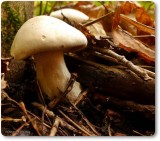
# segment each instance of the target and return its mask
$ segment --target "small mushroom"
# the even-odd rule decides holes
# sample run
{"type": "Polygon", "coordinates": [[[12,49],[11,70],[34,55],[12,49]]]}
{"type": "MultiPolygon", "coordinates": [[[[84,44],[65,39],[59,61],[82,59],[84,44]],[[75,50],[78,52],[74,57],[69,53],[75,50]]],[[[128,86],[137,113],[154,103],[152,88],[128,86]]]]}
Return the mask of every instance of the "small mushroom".
{"type": "MultiPolygon", "coordinates": [[[[24,59],[33,55],[35,62],[37,77],[43,92],[48,95],[49,99],[51,100],[60,96],[62,92],[64,92],[67,86],[70,79],[71,75],[66,66],[64,59],[64,52],[79,50],[87,46],[87,40],[85,36],[78,30],[59,19],[48,16],[38,16],[33,18],[32,18],[25,22],[21,27],[17,33],[12,44],[11,49],[11,55],[16,59],[24,59]]],[[[71,91],[67,94],[67,98],[74,103],[81,91],[81,87],[79,83],[75,82],[71,91]]]]}
{"type": "Polygon", "coordinates": [[[58,11],[51,12],[50,16],[63,20],[64,16],[67,18],[72,22],[81,23],[86,22],[89,18],[87,15],[77,10],[69,8],[63,8],[65,9],[56,10],[58,11]]]}
{"type": "MultiPolygon", "coordinates": [[[[85,14],[77,10],[68,8],[64,8],[66,9],[60,9],[62,10],[55,11],[50,14],[50,16],[63,20],[64,20],[64,16],[70,20],[72,22],[79,23],[83,23],[87,21],[88,19],[89,21],[89,17],[85,14]]],[[[100,39],[101,37],[105,37],[107,36],[105,31],[104,31],[103,27],[101,23],[95,22],[97,23],[95,23],[91,25],[86,27],[91,34],[95,36],[96,39],[100,39]]]]}

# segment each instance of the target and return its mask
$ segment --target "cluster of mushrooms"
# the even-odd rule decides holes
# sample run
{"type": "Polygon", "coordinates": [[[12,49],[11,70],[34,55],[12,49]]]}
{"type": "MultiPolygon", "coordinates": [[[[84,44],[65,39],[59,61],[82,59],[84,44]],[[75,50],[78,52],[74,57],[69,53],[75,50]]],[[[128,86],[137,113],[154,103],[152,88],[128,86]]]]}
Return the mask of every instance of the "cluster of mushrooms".
{"type": "MultiPolygon", "coordinates": [[[[60,97],[65,90],[67,86],[70,79],[71,75],[66,66],[64,59],[64,52],[67,52],[79,50],[87,46],[87,39],[83,33],[63,21],[64,16],[73,22],[80,23],[84,22],[90,18],[83,13],[79,11],[72,9],[63,9],[51,13],[50,16],[43,15],[34,17],[25,22],[18,31],[15,37],[11,47],[11,54],[15,59],[19,60],[27,58],[33,55],[34,59],[36,68],[36,73],[37,79],[43,92],[48,96],[50,100],[56,99],[56,98],[60,97]]],[[[78,82],[74,82],[72,89],[66,96],[70,102],[74,103],[80,94],[82,90],[81,86],[78,82]]]]}

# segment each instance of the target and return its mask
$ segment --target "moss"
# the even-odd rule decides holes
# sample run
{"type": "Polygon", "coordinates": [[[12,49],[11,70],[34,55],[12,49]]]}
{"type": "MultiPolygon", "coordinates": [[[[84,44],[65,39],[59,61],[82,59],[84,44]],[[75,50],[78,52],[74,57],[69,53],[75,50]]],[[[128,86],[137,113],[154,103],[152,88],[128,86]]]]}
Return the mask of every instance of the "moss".
{"type": "Polygon", "coordinates": [[[1,31],[1,40],[2,40],[1,44],[6,53],[9,54],[10,48],[12,44],[13,40],[15,36],[15,35],[22,24],[23,22],[21,18],[20,19],[20,15],[19,8],[17,7],[15,8],[11,7],[9,2],[7,1],[2,3],[2,13],[1,28],[2,26],[1,31]]]}

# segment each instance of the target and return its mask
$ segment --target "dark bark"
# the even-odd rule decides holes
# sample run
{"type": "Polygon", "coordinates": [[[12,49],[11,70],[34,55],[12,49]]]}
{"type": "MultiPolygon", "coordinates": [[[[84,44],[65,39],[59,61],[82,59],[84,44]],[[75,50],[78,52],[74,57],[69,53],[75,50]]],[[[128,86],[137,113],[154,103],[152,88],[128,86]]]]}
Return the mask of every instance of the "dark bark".
{"type": "Polygon", "coordinates": [[[113,66],[106,66],[94,63],[95,62],[85,61],[77,57],[66,56],[66,62],[71,72],[76,72],[78,75],[77,82],[78,80],[81,84],[90,88],[93,90],[102,92],[107,95],[113,96],[125,100],[130,100],[143,104],[154,104],[155,102],[155,81],[154,79],[146,81],[143,80],[132,72],[127,69],[117,68],[113,66]]]}
{"type": "Polygon", "coordinates": [[[106,106],[107,108],[108,106],[119,111],[121,111],[129,113],[135,113],[140,116],[150,121],[155,121],[155,106],[151,105],[149,105],[139,104],[132,101],[121,100],[113,97],[110,97],[104,96],[100,94],[95,94],[94,96],[94,100],[100,102],[101,102],[101,104],[106,106]]]}

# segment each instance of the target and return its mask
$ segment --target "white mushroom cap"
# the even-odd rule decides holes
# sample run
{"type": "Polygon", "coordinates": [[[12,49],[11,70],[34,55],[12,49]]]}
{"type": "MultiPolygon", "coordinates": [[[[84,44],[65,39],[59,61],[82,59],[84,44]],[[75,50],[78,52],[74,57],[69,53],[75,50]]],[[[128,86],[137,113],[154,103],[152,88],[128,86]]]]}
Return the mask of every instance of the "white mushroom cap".
{"type": "Polygon", "coordinates": [[[11,55],[16,59],[24,59],[35,54],[42,52],[55,50],[56,51],[60,50],[65,51],[71,51],[78,50],[86,46],[87,44],[87,40],[85,36],[80,31],[64,22],[63,21],[53,17],[47,16],[39,16],[32,18],[25,22],[21,27],[17,33],[11,47],[11,55]]]}
{"type": "Polygon", "coordinates": [[[50,16],[55,17],[59,19],[63,20],[63,15],[71,21],[71,22],[82,23],[88,20],[90,18],[88,16],[81,12],[77,10],[68,8],[63,8],[65,9],[58,10],[51,13],[50,16]]]}

